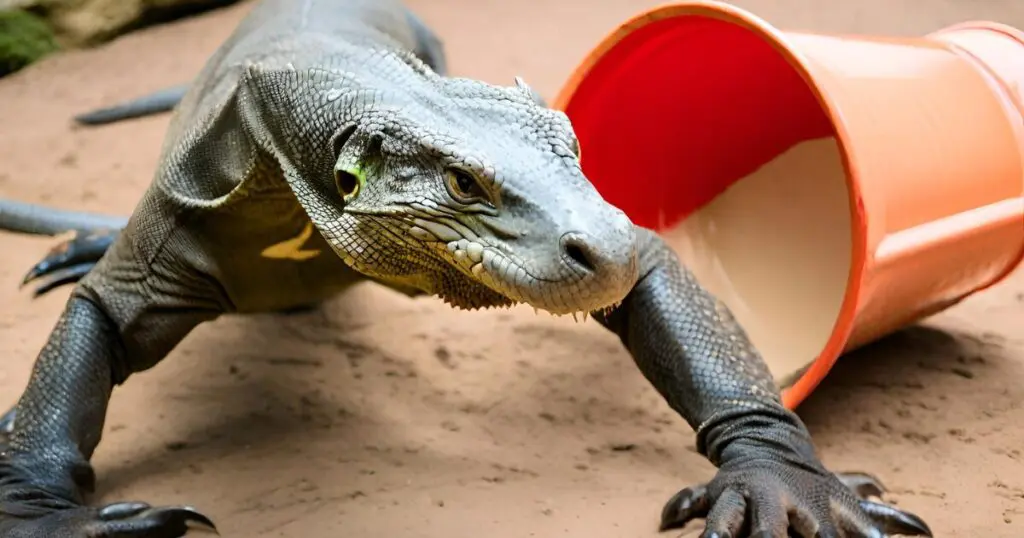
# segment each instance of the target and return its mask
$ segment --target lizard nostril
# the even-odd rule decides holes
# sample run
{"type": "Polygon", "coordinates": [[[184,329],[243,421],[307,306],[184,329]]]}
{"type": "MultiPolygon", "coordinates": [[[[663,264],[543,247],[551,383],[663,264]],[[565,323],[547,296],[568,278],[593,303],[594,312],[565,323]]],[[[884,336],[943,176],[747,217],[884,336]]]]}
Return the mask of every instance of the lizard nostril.
{"type": "Polygon", "coordinates": [[[577,235],[573,234],[566,234],[561,241],[562,249],[566,256],[582,268],[589,272],[593,272],[597,270],[597,265],[594,260],[594,257],[588,244],[577,235]]]}

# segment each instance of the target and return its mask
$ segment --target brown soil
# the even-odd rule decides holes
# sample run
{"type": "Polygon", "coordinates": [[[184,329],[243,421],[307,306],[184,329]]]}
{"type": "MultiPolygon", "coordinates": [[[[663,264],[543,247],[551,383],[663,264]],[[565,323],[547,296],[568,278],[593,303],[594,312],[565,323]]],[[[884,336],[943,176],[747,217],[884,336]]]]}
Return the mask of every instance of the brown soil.
{"type": "MultiPolygon", "coordinates": [[[[367,285],[311,314],[223,319],[198,329],[160,367],[134,378],[114,397],[104,440],[95,457],[102,500],[141,499],[158,504],[192,503],[215,517],[224,536],[549,536],[652,537],[662,503],[680,487],[709,477],[714,469],[692,450],[692,434],[645,382],[615,338],[592,323],[579,325],[521,310],[463,315],[431,300],[410,300],[367,285]]],[[[941,537],[1024,536],[1024,334],[1024,273],[938,316],[845,358],[802,410],[828,466],[875,471],[890,486],[893,501],[924,516],[941,537]]],[[[163,116],[92,130],[72,130],[67,120],[76,112],[189,79],[248,8],[244,5],[137,33],[95,50],[58,55],[0,83],[0,191],[5,196],[69,207],[129,212],[150,178],[168,117],[163,116]]],[[[446,39],[455,72],[507,84],[519,73],[550,99],[576,61],[614,24],[656,0],[609,0],[599,3],[522,1],[469,3],[458,0],[416,0],[412,4],[446,39]]],[[[966,18],[989,18],[1024,27],[1024,6],[1001,0],[827,0],[746,0],[738,3],[787,28],[920,34],[966,18]]],[[[52,244],[50,240],[0,234],[0,352],[6,359],[0,373],[1,407],[14,403],[66,296],[66,289],[35,301],[16,287],[22,272],[52,244]]]]}

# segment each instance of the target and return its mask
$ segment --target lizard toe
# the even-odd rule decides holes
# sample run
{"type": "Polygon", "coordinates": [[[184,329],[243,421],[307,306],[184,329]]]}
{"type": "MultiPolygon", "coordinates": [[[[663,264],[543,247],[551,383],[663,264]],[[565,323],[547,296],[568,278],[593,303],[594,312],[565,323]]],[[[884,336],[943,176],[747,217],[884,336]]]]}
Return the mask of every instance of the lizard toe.
{"type": "Polygon", "coordinates": [[[749,509],[748,504],[743,495],[736,490],[730,488],[723,491],[715,503],[711,507],[707,516],[705,528],[700,538],[737,538],[746,527],[746,513],[749,509]]]}
{"type": "Polygon", "coordinates": [[[708,499],[706,486],[702,484],[684,489],[675,494],[663,507],[659,531],[663,531],[681,528],[694,519],[701,519],[707,517],[710,507],[710,503],[708,499]]]}
{"type": "Polygon", "coordinates": [[[88,273],[96,265],[93,263],[84,263],[60,269],[41,275],[45,277],[37,287],[33,291],[33,297],[36,298],[66,284],[72,284],[78,281],[88,273]]]}
{"type": "Polygon", "coordinates": [[[0,417],[0,436],[12,433],[13,432],[15,420],[17,413],[17,407],[15,406],[10,409],[0,417]]]}
{"type": "Polygon", "coordinates": [[[155,507],[139,502],[122,502],[108,505],[99,509],[86,507],[52,509],[39,514],[38,509],[31,511],[14,510],[13,513],[20,513],[20,518],[11,513],[0,514],[0,535],[11,538],[181,538],[196,530],[217,533],[216,527],[210,519],[193,508],[184,506],[155,507]]]}
{"type": "Polygon", "coordinates": [[[92,522],[90,526],[95,534],[91,535],[101,538],[176,538],[185,536],[191,529],[218,534],[216,527],[212,520],[194,508],[185,506],[152,507],[145,503],[133,502],[124,502],[108,505],[97,511],[97,521],[92,522]]]}
{"type": "MultiPolygon", "coordinates": [[[[14,430],[15,420],[17,412],[17,407],[14,406],[0,417],[0,453],[4,452],[8,450],[11,436],[14,430]]],[[[2,480],[2,473],[0,473],[0,480],[2,480]]]]}
{"type": "Polygon", "coordinates": [[[863,500],[859,503],[861,509],[865,512],[875,525],[887,535],[917,536],[932,537],[932,532],[928,525],[918,516],[914,514],[889,505],[870,501],[863,500]]]}

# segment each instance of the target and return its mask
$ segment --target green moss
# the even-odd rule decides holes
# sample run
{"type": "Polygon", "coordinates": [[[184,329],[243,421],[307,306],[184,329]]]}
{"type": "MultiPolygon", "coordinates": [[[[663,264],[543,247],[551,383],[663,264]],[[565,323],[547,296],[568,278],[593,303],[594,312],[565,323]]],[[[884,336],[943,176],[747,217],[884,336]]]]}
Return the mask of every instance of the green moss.
{"type": "Polygon", "coordinates": [[[22,10],[0,10],[0,77],[13,73],[55,51],[59,48],[51,28],[42,18],[22,10]]]}

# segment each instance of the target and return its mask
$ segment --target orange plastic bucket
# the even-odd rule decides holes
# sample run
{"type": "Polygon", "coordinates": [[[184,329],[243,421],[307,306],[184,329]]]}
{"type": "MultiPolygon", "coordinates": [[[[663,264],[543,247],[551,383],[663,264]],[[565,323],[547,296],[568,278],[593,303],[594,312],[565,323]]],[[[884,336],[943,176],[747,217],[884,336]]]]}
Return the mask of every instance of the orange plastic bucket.
{"type": "Polygon", "coordinates": [[[1010,274],[1024,256],[1024,38],[1018,30],[992,23],[964,23],[918,39],[829,35],[779,30],[752,14],[723,2],[693,1],[661,6],[628,20],[597,45],[570,77],[554,105],[568,114],[580,139],[583,169],[605,198],[629,214],[635,223],[660,232],[705,285],[728,304],[768,362],[791,409],[803,401],[844,353],[954,304],[1010,274]]]}

